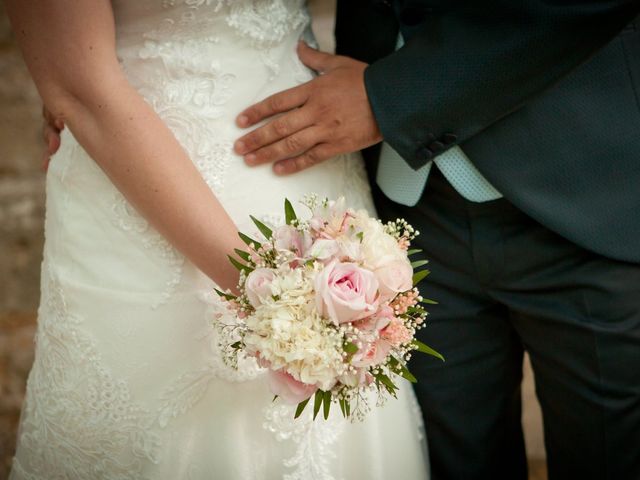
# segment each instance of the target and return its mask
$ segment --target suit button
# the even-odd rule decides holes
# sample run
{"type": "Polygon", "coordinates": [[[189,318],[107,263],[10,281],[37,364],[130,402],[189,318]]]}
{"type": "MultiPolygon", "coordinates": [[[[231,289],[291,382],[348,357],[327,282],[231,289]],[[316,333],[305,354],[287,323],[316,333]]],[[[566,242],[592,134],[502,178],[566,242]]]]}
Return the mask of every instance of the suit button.
{"type": "Polygon", "coordinates": [[[404,24],[410,26],[416,25],[423,22],[425,20],[426,14],[425,10],[420,8],[412,7],[407,7],[401,11],[400,16],[400,21],[404,24]]]}
{"type": "Polygon", "coordinates": [[[446,145],[450,145],[456,142],[458,137],[455,134],[451,133],[446,133],[442,135],[440,140],[446,145]]]}
{"type": "Polygon", "coordinates": [[[434,153],[427,147],[422,147],[417,150],[416,155],[419,160],[430,160],[434,157],[434,153]]]}

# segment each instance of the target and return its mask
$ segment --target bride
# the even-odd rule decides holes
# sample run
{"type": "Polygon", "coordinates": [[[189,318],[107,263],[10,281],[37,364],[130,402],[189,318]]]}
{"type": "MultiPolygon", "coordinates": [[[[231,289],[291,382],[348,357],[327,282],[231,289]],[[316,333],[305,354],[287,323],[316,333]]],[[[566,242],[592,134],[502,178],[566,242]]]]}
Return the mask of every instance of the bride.
{"type": "Polygon", "coordinates": [[[222,365],[210,321],[216,300],[210,294],[214,285],[234,289],[238,275],[225,256],[241,245],[236,230],[251,232],[249,213],[277,225],[285,196],[293,200],[311,192],[332,198],[344,195],[352,206],[373,209],[361,159],[358,155],[343,156],[289,178],[275,176],[269,167],[249,169],[233,151],[232,142],[242,134],[233,120],[238,112],[266,96],[312,79],[312,73],[299,62],[295,52],[298,39],[308,31],[309,20],[301,0],[51,0],[37,2],[6,0],[7,9],[27,63],[47,109],[68,126],[47,174],[46,242],[42,267],[42,290],[35,361],[29,377],[12,479],[353,479],[427,479],[427,461],[412,389],[404,384],[398,398],[372,411],[364,423],[350,424],[337,415],[314,423],[307,417],[293,421],[292,408],[273,401],[259,368],[251,365],[233,372],[222,365]]]}

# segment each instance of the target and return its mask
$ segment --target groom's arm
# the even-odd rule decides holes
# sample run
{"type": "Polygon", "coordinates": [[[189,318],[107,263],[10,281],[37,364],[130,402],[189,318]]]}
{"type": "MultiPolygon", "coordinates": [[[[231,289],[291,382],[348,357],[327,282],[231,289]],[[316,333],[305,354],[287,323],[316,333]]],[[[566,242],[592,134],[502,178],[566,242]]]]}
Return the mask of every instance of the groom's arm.
{"type": "Polygon", "coordinates": [[[640,2],[632,0],[603,1],[531,0],[518,2],[501,0],[492,2],[466,2],[467,6],[442,13],[434,13],[410,35],[402,49],[370,65],[365,72],[366,89],[375,116],[384,138],[413,168],[419,168],[433,157],[477,134],[498,120],[523,106],[534,97],[552,86],[586,60],[624,28],[640,11],[640,2]]]}
{"type": "Polygon", "coordinates": [[[304,52],[303,61],[313,67],[321,64],[324,75],[304,85],[275,95],[244,111],[239,125],[248,127],[281,112],[285,114],[242,138],[238,153],[249,155],[250,164],[276,162],[281,172],[292,173],[324,160],[330,156],[369,146],[382,135],[414,168],[418,168],[443,151],[470,138],[555,84],[604,46],[640,12],[640,3],[636,0],[545,0],[496,0],[492,2],[459,2],[449,10],[428,13],[426,19],[408,34],[403,48],[364,68],[364,82],[358,74],[359,65],[344,57],[304,52]],[[334,75],[335,71],[354,71],[352,75],[334,75]],[[344,120],[363,119],[358,126],[344,120]],[[345,142],[344,138],[354,138],[359,141],[345,142]]]}

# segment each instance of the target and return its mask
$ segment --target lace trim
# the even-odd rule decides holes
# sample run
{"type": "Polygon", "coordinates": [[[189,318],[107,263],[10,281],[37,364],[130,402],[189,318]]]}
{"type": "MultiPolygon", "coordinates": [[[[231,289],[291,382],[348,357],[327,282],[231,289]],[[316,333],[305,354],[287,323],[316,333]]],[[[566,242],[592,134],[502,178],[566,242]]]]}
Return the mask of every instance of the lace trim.
{"type": "Polygon", "coordinates": [[[148,462],[157,463],[161,437],[151,429],[153,417],[149,411],[132,401],[129,389],[125,382],[114,378],[102,365],[101,358],[92,339],[79,328],[83,321],[69,312],[61,284],[45,266],[43,270],[43,300],[39,314],[36,357],[27,385],[27,399],[25,403],[19,443],[28,452],[28,465],[22,465],[16,460],[17,470],[29,478],[70,478],[143,479],[143,466],[148,462]]]}
{"type": "Polygon", "coordinates": [[[270,73],[270,79],[276,78],[281,71],[281,65],[273,56],[272,49],[279,45],[294,31],[310,24],[310,19],[301,0],[255,0],[251,2],[240,2],[231,6],[230,11],[226,19],[228,25],[236,31],[238,35],[249,40],[254,48],[259,51],[262,61],[270,73]]]}
{"type": "Polygon", "coordinates": [[[333,415],[327,420],[313,420],[311,410],[305,411],[301,417],[294,419],[294,410],[291,406],[274,403],[265,409],[265,421],[263,427],[274,434],[275,439],[280,442],[291,441],[295,446],[293,455],[283,461],[284,466],[292,471],[283,476],[283,480],[338,480],[331,473],[331,461],[337,457],[333,447],[343,432],[346,422],[333,415]]]}

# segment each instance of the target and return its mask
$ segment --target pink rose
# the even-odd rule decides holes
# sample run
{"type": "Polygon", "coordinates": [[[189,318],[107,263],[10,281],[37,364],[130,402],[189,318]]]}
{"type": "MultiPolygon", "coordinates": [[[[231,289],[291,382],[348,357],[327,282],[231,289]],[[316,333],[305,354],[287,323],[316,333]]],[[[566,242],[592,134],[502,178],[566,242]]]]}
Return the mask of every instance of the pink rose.
{"type": "Polygon", "coordinates": [[[285,250],[293,252],[299,257],[303,257],[311,246],[312,240],[310,236],[307,232],[302,232],[290,225],[285,225],[278,228],[274,233],[275,247],[280,250],[285,250]]]}
{"type": "Polygon", "coordinates": [[[354,322],[354,326],[360,330],[366,332],[374,332],[379,331],[385,328],[395,316],[392,308],[388,305],[384,305],[372,316],[354,322]]]}
{"type": "Polygon", "coordinates": [[[245,284],[245,291],[249,301],[254,308],[256,308],[262,304],[262,299],[272,295],[271,288],[271,284],[275,276],[274,272],[272,270],[264,268],[257,268],[248,275],[245,284]]]}
{"type": "Polygon", "coordinates": [[[377,365],[384,361],[391,349],[391,344],[387,341],[383,339],[379,339],[374,342],[368,344],[361,350],[355,354],[351,362],[355,367],[369,367],[373,365],[377,365]]]}
{"type": "Polygon", "coordinates": [[[311,397],[316,391],[318,386],[305,384],[297,380],[290,374],[283,370],[274,371],[270,370],[267,377],[270,390],[281,398],[286,402],[295,405],[311,397]]]}
{"type": "Polygon", "coordinates": [[[340,263],[335,259],[327,265],[315,278],[316,304],[320,314],[330,319],[337,325],[341,323],[354,321],[369,316],[378,309],[378,281],[373,273],[360,267],[353,263],[340,263]]]}
{"type": "Polygon", "coordinates": [[[413,270],[409,261],[405,259],[400,260],[393,260],[383,265],[374,271],[379,283],[380,293],[382,300],[392,300],[397,294],[412,289],[412,284],[413,270]]]}

